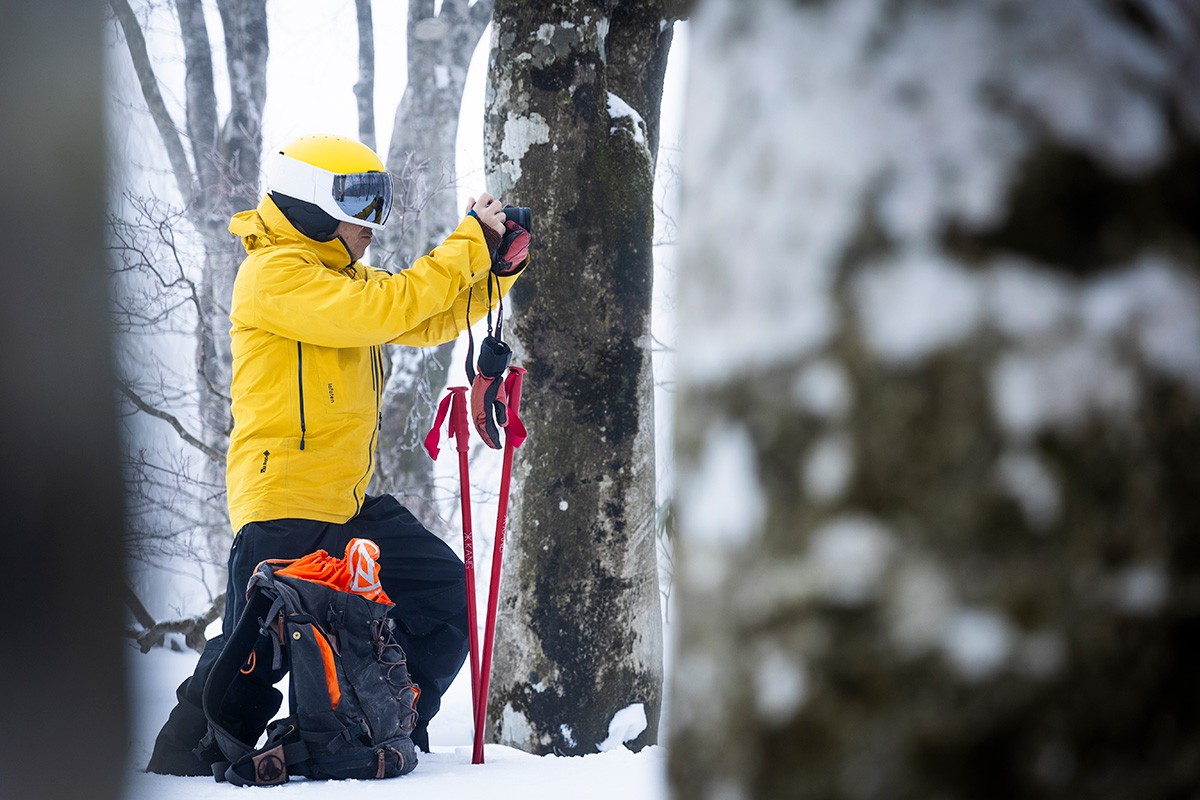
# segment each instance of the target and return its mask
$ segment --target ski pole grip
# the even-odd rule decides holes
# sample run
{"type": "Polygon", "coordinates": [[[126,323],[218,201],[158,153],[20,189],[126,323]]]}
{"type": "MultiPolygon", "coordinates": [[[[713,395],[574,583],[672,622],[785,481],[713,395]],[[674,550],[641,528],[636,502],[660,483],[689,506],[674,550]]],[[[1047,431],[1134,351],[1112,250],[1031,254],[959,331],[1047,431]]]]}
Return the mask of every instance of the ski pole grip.
{"type": "Polygon", "coordinates": [[[515,366],[509,366],[510,379],[506,388],[508,395],[508,406],[511,413],[519,412],[521,392],[523,377],[527,370],[521,367],[515,366]]]}
{"type": "Polygon", "coordinates": [[[467,452],[469,447],[469,427],[466,406],[466,395],[468,387],[449,387],[452,397],[450,416],[450,427],[449,431],[456,439],[456,449],[460,452],[467,452]]]}

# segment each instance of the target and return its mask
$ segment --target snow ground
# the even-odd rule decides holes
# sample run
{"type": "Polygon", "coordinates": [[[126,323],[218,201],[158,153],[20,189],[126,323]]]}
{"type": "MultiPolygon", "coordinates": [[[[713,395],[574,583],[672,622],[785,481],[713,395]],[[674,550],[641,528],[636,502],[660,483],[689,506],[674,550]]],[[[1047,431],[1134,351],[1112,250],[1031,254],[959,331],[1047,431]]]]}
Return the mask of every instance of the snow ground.
{"type": "MultiPolygon", "coordinates": [[[[624,748],[582,757],[534,756],[508,747],[487,745],[484,765],[471,765],[470,680],[463,672],[445,697],[442,710],[430,725],[432,754],[422,754],[416,771],[400,778],[388,780],[310,782],[300,779],[269,791],[272,797],[319,798],[323,800],[352,800],[393,799],[399,795],[445,799],[485,797],[489,800],[538,800],[542,798],[621,798],[625,800],[657,800],[668,796],[665,777],[665,750],[659,745],[635,754],[624,748]]],[[[191,673],[197,659],[194,652],[179,653],[158,648],[144,655],[131,648],[129,658],[129,676],[135,703],[126,800],[200,800],[228,798],[241,789],[202,777],[188,778],[153,775],[142,772],[158,730],[173,705],[175,686],[191,673]]]]}

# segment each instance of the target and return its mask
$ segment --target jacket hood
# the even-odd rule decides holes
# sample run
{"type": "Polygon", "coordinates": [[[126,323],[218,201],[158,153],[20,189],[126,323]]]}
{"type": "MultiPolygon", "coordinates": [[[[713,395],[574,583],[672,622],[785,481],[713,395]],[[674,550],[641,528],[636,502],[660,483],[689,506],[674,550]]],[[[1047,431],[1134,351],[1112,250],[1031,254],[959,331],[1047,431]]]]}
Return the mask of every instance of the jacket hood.
{"type": "Polygon", "coordinates": [[[241,238],[245,250],[250,253],[265,247],[276,246],[299,247],[314,253],[325,266],[335,270],[344,270],[354,262],[342,240],[338,237],[326,242],[317,241],[306,236],[294,227],[269,196],[265,195],[256,209],[241,212],[233,216],[228,227],[230,233],[241,238]]]}

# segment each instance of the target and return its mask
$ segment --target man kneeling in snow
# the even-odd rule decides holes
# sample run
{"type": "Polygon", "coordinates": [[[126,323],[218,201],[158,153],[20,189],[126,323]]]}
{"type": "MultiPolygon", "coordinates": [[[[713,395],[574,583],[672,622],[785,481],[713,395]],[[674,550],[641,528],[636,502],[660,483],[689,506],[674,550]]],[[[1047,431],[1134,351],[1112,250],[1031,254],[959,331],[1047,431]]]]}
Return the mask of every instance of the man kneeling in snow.
{"type": "MultiPolygon", "coordinates": [[[[241,238],[248,254],[236,277],[231,306],[233,369],[231,395],[234,423],[227,456],[227,486],[230,520],[236,534],[230,552],[223,634],[208,643],[193,675],[177,689],[178,702],[157,739],[147,771],[163,774],[208,775],[219,751],[194,752],[208,728],[200,703],[205,679],[245,606],[246,583],[257,564],[266,559],[293,559],[321,549],[340,554],[352,538],[368,538],[380,545],[380,581],[395,604],[392,613],[412,677],[421,689],[413,743],[428,752],[428,724],[468,653],[463,561],[392,497],[365,494],[374,469],[384,378],[383,344],[430,346],[453,340],[468,324],[468,293],[472,290],[471,323],[487,313],[490,280],[497,300],[510,289],[519,269],[493,275],[493,256],[505,230],[502,204],[487,194],[472,202],[468,215],[439,247],[396,275],[359,263],[376,230],[382,229],[392,205],[391,178],[376,154],[359,142],[330,135],[303,136],[280,149],[268,166],[268,191],[257,208],[235,215],[228,230],[241,238]]],[[[264,726],[277,711],[277,702],[254,708],[264,726]]]]}

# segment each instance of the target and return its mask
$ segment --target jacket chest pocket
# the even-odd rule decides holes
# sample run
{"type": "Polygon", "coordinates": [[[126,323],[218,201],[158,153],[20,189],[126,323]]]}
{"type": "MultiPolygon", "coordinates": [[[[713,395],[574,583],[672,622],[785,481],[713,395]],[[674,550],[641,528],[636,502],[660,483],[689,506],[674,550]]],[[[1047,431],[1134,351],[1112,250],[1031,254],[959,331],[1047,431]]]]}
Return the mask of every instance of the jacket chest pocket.
{"type": "Polygon", "coordinates": [[[338,416],[345,415],[373,418],[377,414],[381,388],[381,377],[374,347],[336,349],[301,345],[300,352],[303,368],[301,381],[305,414],[310,422],[315,417],[330,415],[338,416]]]}

